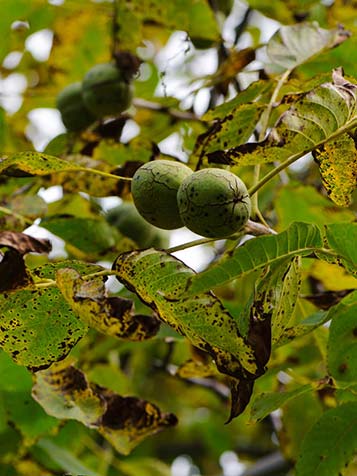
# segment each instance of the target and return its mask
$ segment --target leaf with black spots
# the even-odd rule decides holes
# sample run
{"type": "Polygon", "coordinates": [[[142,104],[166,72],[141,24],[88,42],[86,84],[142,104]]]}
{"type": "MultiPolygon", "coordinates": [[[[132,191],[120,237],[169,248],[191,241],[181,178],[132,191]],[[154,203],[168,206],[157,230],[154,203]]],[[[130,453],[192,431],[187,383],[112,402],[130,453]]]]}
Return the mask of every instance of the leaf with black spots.
{"type": "Polygon", "coordinates": [[[118,297],[107,297],[103,279],[100,277],[86,280],[82,279],[80,275],[75,269],[67,268],[62,268],[57,271],[56,276],[57,284],[65,299],[71,307],[74,313],[87,325],[94,328],[101,333],[123,339],[134,341],[141,341],[152,337],[156,335],[160,326],[160,321],[153,316],[135,315],[134,304],[131,300],[118,297]]]}
{"type": "MultiPolygon", "coordinates": [[[[224,307],[217,297],[210,292],[203,293],[187,298],[182,298],[189,278],[195,275],[194,271],[166,252],[151,249],[140,251],[135,251],[119,255],[113,265],[119,279],[145,303],[153,309],[161,320],[171,326],[180,334],[185,336],[197,348],[207,352],[215,361],[219,372],[239,380],[243,386],[245,380],[252,381],[264,373],[268,354],[261,350],[266,347],[264,343],[260,346],[262,334],[256,327],[247,338],[242,336],[234,319],[224,307]]],[[[239,405],[239,411],[243,411],[243,402],[248,403],[247,391],[246,397],[241,399],[239,405]]],[[[232,410],[235,417],[238,413],[232,410]]]]}
{"type": "Polygon", "coordinates": [[[24,177],[36,175],[42,176],[60,172],[77,170],[81,167],[73,162],[71,162],[49,155],[38,152],[19,152],[0,158],[0,174],[17,177],[24,177]]]}
{"type": "Polygon", "coordinates": [[[172,414],[163,413],[156,405],[133,396],[122,397],[108,389],[89,383],[83,372],[70,364],[63,362],[55,364],[49,369],[38,372],[35,376],[35,383],[33,389],[33,397],[45,410],[48,414],[60,419],[75,419],[90,428],[95,429],[114,446],[116,450],[123,454],[127,454],[145,438],[167,427],[175,425],[177,421],[176,417],[172,414]]]}
{"type": "MultiPolygon", "coordinates": [[[[335,138],[356,127],[356,85],[345,80],[341,70],[335,70],[332,74],[332,82],[324,83],[307,92],[297,94],[289,109],[282,114],[264,141],[257,143],[252,142],[232,147],[226,150],[218,150],[207,154],[208,161],[212,154],[212,160],[228,164],[237,165],[260,164],[270,162],[284,161],[292,157],[298,158],[333,141],[325,148],[336,150],[335,138]]],[[[351,171],[355,170],[355,154],[352,149],[352,143],[345,140],[344,147],[348,149],[347,157],[343,158],[335,152],[335,157],[329,161],[325,158],[322,164],[326,169],[326,165],[336,163],[333,170],[334,180],[344,181],[339,172],[343,165],[351,167],[351,171]]],[[[352,186],[352,173],[349,174],[343,185],[345,190],[344,194],[349,194],[352,186]]],[[[328,179],[328,171],[323,171],[324,180],[328,179]]]]}
{"type": "Polygon", "coordinates": [[[86,273],[98,271],[101,267],[72,261],[46,264],[31,271],[31,280],[19,289],[10,290],[0,294],[1,319],[0,324],[0,346],[6,352],[11,355],[15,362],[36,371],[64,358],[78,341],[87,333],[88,327],[73,312],[54,282],[55,274],[58,269],[69,265],[81,272],[86,273]]]}
{"type": "Polygon", "coordinates": [[[357,187],[357,152],[354,139],[347,134],[343,134],[320,147],[313,152],[313,156],[318,164],[323,184],[331,200],[339,206],[344,207],[348,207],[351,203],[351,195],[357,187]]]}

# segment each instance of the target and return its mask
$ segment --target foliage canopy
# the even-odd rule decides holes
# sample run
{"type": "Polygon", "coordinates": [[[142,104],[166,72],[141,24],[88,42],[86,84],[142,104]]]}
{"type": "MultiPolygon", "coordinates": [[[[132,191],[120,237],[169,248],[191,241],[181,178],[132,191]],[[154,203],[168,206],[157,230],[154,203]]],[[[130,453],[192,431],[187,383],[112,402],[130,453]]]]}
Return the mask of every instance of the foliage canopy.
{"type": "Polygon", "coordinates": [[[0,474],[5,475],[170,476],[172,461],[187,454],[203,475],[225,474],[223,454],[236,454],[244,464],[256,474],[349,476],[356,474],[357,434],[357,223],[356,218],[357,152],[357,30],[354,19],[357,12],[353,2],[188,0],[180,1],[139,0],[87,1],[1,0],[0,99],[0,474]],[[135,236],[108,219],[108,210],[132,201],[130,182],[137,169],[149,161],[160,160],[185,162],[192,172],[214,166],[239,175],[247,186],[252,202],[251,220],[234,235],[219,241],[177,232],[131,226],[148,236],[135,236]],[[97,111],[108,111],[111,92],[128,91],[118,114],[99,113],[67,130],[54,114],[58,95],[70,84],[81,82],[88,71],[108,62],[114,81],[90,84],[97,111]],[[50,120],[36,133],[33,113],[56,118],[60,128],[52,135],[50,120]],[[206,261],[199,269],[185,251],[199,247],[206,261]],[[49,56],[41,57],[31,45],[37,39],[48,42],[49,56]],[[164,246],[171,236],[181,241],[178,245],[164,246]],[[277,457],[275,467],[264,457],[273,454],[277,457]]]}

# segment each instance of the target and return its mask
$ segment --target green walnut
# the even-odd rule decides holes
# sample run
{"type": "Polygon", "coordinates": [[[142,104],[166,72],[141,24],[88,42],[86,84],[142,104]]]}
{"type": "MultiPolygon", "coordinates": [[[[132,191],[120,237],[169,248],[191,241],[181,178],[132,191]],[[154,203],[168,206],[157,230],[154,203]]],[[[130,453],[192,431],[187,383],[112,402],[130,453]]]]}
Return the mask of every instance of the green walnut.
{"type": "Polygon", "coordinates": [[[183,180],[192,174],[192,170],[185,165],[178,162],[167,160],[156,160],[147,163],[142,166],[135,172],[131,185],[132,196],[136,207],[138,211],[146,221],[160,228],[167,229],[175,229],[183,226],[178,208],[177,199],[177,192],[183,180]]]}
{"type": "Polygon", "coordinates": [[[182,221],[190,230],[202,236],[210,238],[224,238],[229,236],[240,230],[247,222],[250,215],[251,208],[251,204],[247,189],[242,180],[232,173],[222,169],[214,168],[208,168],[193,173],[183,181],[178,191],[177,197],[179,209],[182,221]]]}
{"type": "Polygon", "coordinates": [[[108,211],[106,217],[107,221],[119,231],[123,235],[131,239],[141,248],[155,247],[156,248],[166,248],[169,244],[168,235],[161,230],[148,223],[138,212],[133,203],[129,202],[123,202],[122,204],[108,211]]]}
{"type": "Polygon", "coordinates": [[[60,112],[62,120],[67,130],[76,132],[85,129],[96,120],[95,116],[88,110],[84,103],[82,95],[82,85],[80,82],[76,82],[69,85],[60,92],[57,97],[56,105],[60,112]]]}
{"type": "Polygon", "coordinates": [[[108,115],[116,115],[127,109],[130,105],[132,98],[132,91],[130,83],[126,81],[122,71],[113,64],[109,63],[105,63],[96,65],[87,72],[83,80],[83,85],[82,92],[85,105],[96,117],[101,118],[108,115]]]}

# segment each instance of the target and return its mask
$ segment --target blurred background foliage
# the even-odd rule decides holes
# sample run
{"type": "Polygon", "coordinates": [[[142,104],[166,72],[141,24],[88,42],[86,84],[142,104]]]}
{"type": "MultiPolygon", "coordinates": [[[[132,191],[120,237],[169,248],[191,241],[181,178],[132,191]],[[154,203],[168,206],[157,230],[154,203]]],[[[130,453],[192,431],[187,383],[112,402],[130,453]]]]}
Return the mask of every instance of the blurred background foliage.
{"type": "MultiPolygon", "coordinates": [[[[206,131],[208,124],[199,118],[210,108],[232,98],[254,80],[274,78],[265,68],[267,61],[264,44],[280,26],[316,20],[322,28],[336,28],[340,23],[353,34],[351,38],[338,47],[327,51],[294,70],[285,92],[301,91],[302,85],[323,82],[316,78],[342,65],[348,77],[357,77],[357,7],[353,1],[270,1],[188,0],[163,2],[159,0],[104,1],[76,0],[0,0],[0,149],[4,154],[35,149],[72,159],[101,170],[125,169],[160,155],[188,160],[198,135],[206,131]],[[94,64],[110,61],[121,49],[137,55],[141,62],[140,69],[134,79],[134,101],[130,109],[120,116],[97,123],[81,134],[66,132],[55,106],[57,94],[69,83],[80,80],[94,64]]],[[[197,351],[168,327],[163,326],[156,339],[138,343],[121,342],[91,330],[70,353],[91,382],[122,394],[137,395],[178,416],[178,425],[142,442],[128,457],[120,456],[104,438],[76,421],[60,421],[48,415],[31,397],[32,379],[29,371],[17,365],[2,350],[0,354],[0,472],[2,476],[46,476],[70,473],[103,476],[190,476],[291,475],[305,434],[324,411],[356,398],[356,386],[336,391],[325,386],[323,392],[309,383],[325,380],[328,331],[325,326],[274,350],[267,373],[257,381],[255,393],[293,390],[307,384],[307,390],[287,401],[275,412],[256,418],[253,409],[224,426],[229,410],[229,395],[225,385],[209,379],[173,375],[197,351]]],[[[55,247],[49,257],[28,254],[26,264],[32,268],[63,257],[108,265],[119,252],[138,248],[134,236],[125,236],[106,220],[106,212],[130,197],[128,189],[98,178],[64,172],[56,177],[0,178],[0,230],[22,231],[52,238],[55,247]]],[[[322,190],[320,178],[311,158],[304,158],[301,163],[272,180],[260,193],[260,211],[277,232],[286,229],[293,220],[320,225],[337,222],[349,222],[355,220],[356,200],[348,210],[335,206],[322,190]]],[[[303,295],[356,289],[356,279],[336,265],[305,258],[303,262],[303,295]]],[[[218,289],[217,294],[236,316],[249,299],[258,273],[246,276],[218,289]]],[[[177,255],[199,269],[210,261],[219,259],[225,249],[218,243],[192,255],[177,255]]],[[[321,311],[321,302],[299,298],[295,312],[297,321],[321,311]]],[[[135,300],[137,310],[148,311],[131,293],[109,280],[111,291],[135,300]]],[[[175,232],[159,238],[174,245],[193,236],[175,232]]],[[[242,166],[235,170],[249,185],[253,179],[252,167],[242,166]]],[[[345,476],[356,474],[356,465],[342,471],[345,476]]],[[[272,165],[262,165],[263,173],[272,165]]]]}

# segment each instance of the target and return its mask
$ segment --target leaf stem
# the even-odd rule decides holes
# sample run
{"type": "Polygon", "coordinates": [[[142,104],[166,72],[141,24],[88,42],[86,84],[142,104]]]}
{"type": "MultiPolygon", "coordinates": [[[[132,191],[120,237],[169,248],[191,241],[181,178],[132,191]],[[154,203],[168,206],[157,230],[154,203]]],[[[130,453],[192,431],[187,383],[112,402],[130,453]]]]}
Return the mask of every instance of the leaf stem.
{"type": "Polygon", "coordinates": [[[176,246],[167,249],[165,250],[169,253],[173,253],[187,249],[193,247],[217,241],[217,238],[203,238],[195,240],[176,246]]]}
{"type": "Polygon", "coordinates": [[[119,273],[117,271],[108,269],[104,269],[104,270],[93,273],[86,275],[81,276],[82,281],[83,280],[87,280],[94,279],[100,277],[104,277],[112,275],[117,276],[118,276],[119,273]]]}
{"type": "MultiPolygon", "coordinates": [[[[225,238],[203,238],[191,241],[165,250],[169,253],[174,253],[180,251],[203,244],[207,244],[222,239],[227,239],[232,240],[240,237],[239,230],[237,233],[232,235],[225,238]]],[[[241,232],[255,236],[258,236],[272,234],[276,234],[276,232],[268,226],[260,223],[257,223],[249,219],[245,227],[241,231],[241,232]]]]}
{"type": "Polygon", "coordinates": [[[32,225],[34,223],[32,222],[34,221],[30,220],[22,215],[15,212],[10,209],[6,208],[7,207],[0,206],[0,212],[4,213],[5,214],[13,216],[18,219],[22,221],[28,225],[32,225]]]}
{"type": "Polygon", "coordinates": [[[80,168],[76,168],[76,170],[86,172],[93,173],[104,177],[113,179],[117,180],[128,181],[128,182],[132,181],[132,178],[130,177],[119,176],[117,175],[91,168],[79,167],[80,168]]]}
{"type": "Polygon", "coordinates": [[[57,282],[55,280],[49,279],[42,279],[41,281],[33,283],[36,288],[42,288],[53,287],[57,286],[57,282]]]}

